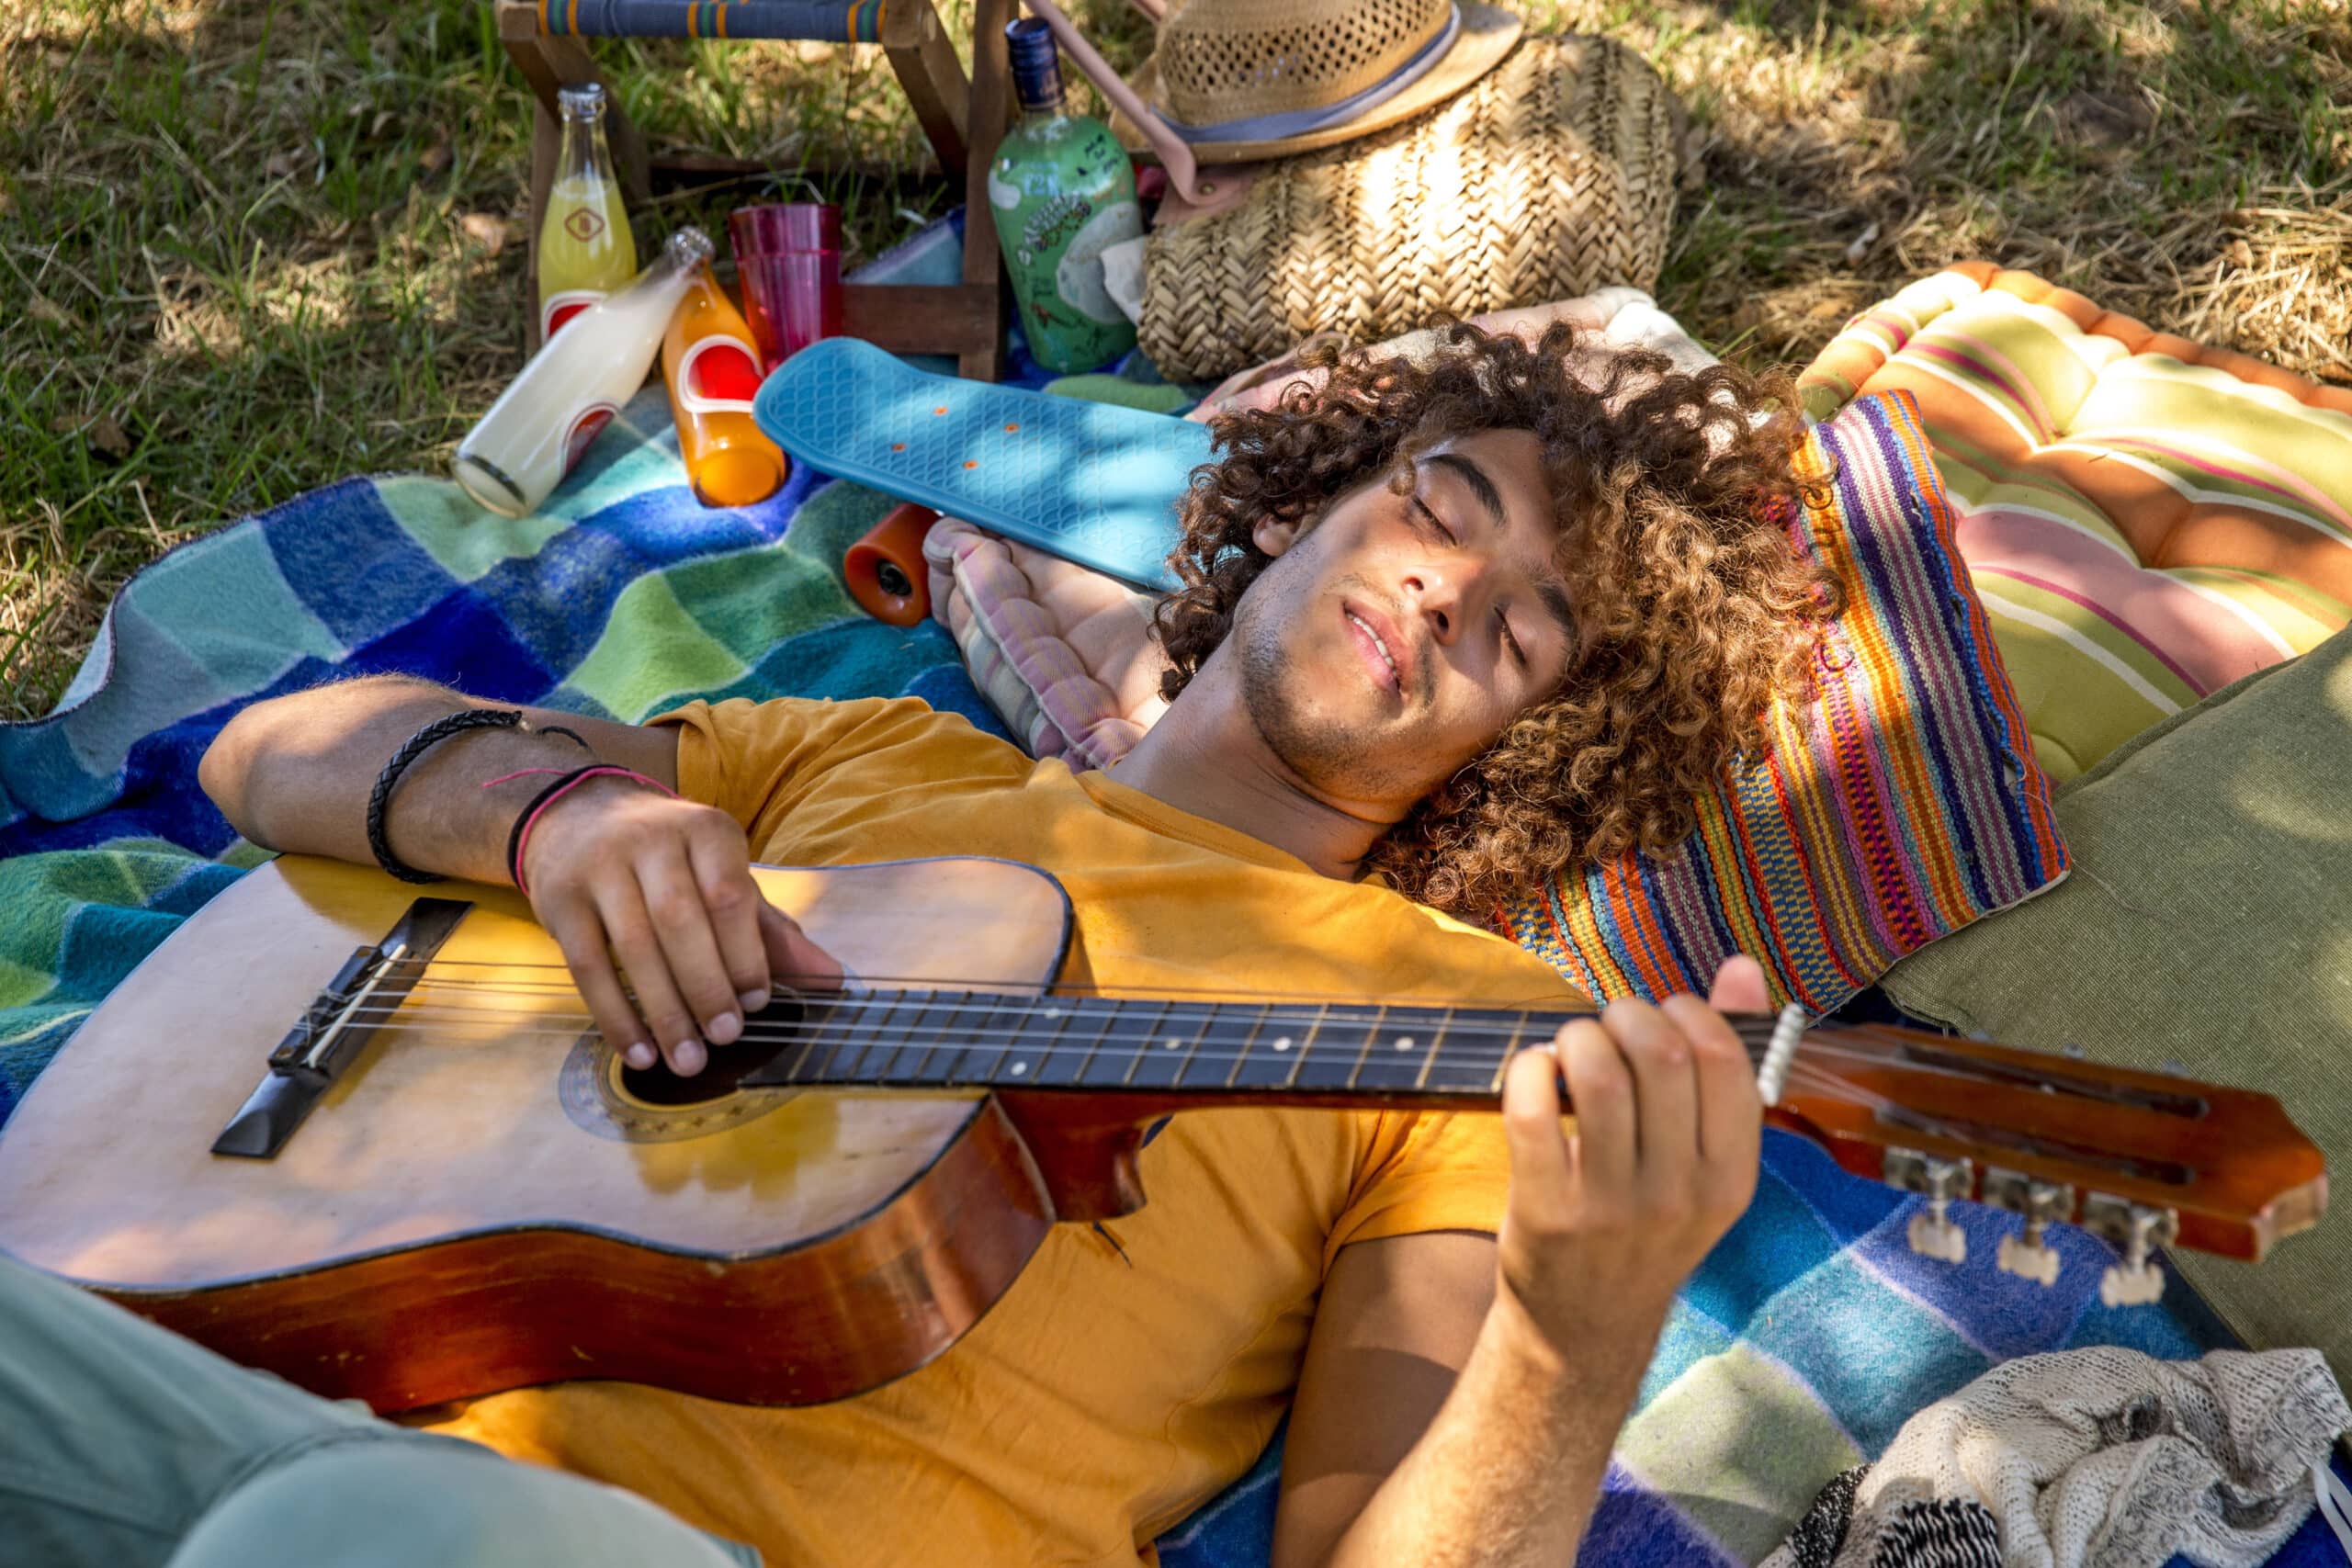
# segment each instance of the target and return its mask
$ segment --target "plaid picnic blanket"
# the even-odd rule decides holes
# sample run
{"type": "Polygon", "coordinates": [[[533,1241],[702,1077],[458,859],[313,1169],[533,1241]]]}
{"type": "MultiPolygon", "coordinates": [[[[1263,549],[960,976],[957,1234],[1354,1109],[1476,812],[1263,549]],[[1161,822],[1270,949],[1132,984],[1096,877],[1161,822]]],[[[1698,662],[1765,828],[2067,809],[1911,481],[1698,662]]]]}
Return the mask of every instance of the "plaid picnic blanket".
{"type": "MultiPolygon", "coordinates": [[[[0,1120],[107,988],[254,858],[195,787],[196,760],[230,714],[245,702],[339,674],[403,670],[492,696],[634,720],[695,696],[913,694],[1001,734],[936,625],[896,631],[857,614],[833,575],[841,552],[890,504],[876,493],[797,473],[775,499],[749,509],[705,511],[687,491],[659,389],[632,402],[540,517],[512,523],[482,514],[445,480],[403,475],[348,480],[184,546],[144,571],[116,601],[97,649],[52,716],[0,729],[0,1120]]],[[[2187,1357],[2228,1338],[2177,1286],[2166,1308],[2110,1312],[2096,1300],[2105,1249],[2078,1232],[2058,1236],[2067,1264],[2054,1291],[2011,1279],[1989,1264],[2007,1217],[1966,1209],[1972,1262],[1959,1269],[1913,1257],[1903,1238],[1914,1201],[1842,1175],[1808,1144],[1773,1134],[1757,1205],[1683,1293],[1623,1439],[1584,1562],[1619,1568],[1753,1562],[1773,1547],[1830,1475],[1879,1450],[1907,1416],[2006,1357],[2093,1343],[2187,1357]]],[[[1279,1451],[1161,1542],[1167,1568],[1263,1568],[1270,1543],[1279,1451]]],[[[2277,1562],[2319,1562],[2334,1549],[2316,1518],[2277,1562]]]]}

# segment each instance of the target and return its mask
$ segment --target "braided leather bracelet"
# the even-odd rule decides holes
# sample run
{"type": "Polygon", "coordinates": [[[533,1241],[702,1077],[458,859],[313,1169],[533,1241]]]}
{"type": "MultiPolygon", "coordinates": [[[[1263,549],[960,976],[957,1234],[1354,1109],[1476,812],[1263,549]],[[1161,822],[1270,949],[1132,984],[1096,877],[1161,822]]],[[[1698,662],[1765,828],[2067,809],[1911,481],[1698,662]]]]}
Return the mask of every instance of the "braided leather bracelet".
{"type": "MultiPolygon", "coordinates": [[[[384,817],[394,788],[404,772],[426,750],[442,740],[479,728],[521,728],[524,717],[520,709],[466,709],[424,726],[399,748],[379,774],[367,807],[366,830],[370,850],[379,866],[389,874],[406,883],[424,884],[445,880],[441,875],[410,867],[393,853],[386,837],[384,817]]],[[[549,725],[539,732],[562,735],[589,750],[586,740],[570,728],[549,725]]]]}

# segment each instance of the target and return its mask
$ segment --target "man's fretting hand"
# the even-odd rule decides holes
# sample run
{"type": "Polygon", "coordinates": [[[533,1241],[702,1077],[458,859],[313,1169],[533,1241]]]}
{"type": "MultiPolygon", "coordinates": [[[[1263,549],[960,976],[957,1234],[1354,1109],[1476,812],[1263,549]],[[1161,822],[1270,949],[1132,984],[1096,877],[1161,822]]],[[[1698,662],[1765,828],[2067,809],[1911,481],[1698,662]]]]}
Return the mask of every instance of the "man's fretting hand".
{"type": "Polygon", "coordinates": [[[529,831],[521,869],[536,915],[557,941],[600,1032],[638,1068],[652,1066],[656,1045],[673,1071],[691,1076],[706,1066],[707,1044],[729,1045],[741,1035],[745,1015],[766,1005],[775,981],[800,989],[830,989],[842,980],[842,965],[764,898],[751,874],[745,833],[730,816],[713,807],[671,797],[620,778],[592,779],[554,802],[529,831]],[[635,993],[634,1003],[616,971],[616,958],[635,993]]]}
{"type": "Polygon", "coordinates": [[[1656,1006],[1630,998],[1611,1003],[1599,1019],[1572,1020],[1549,1046],[1525,1051],[1510,1066],[1503,1110],[1512,1166],[1508,1211],[1499,1236],[1498,1310],[1515,1314],[1534,1336],[1536,1351],[1555,1364],[1613,1370],[1632,1386],[1642,1376],[1676,1291],[1748,1204],[1758,1179],[1761,1115],[1753,1062],[1724,1013],[1764,1011],[1769,1002],[1761,970],[1751,958],[1735,957],[1722,966],[1708,1002],[1684,994],[1656,1006]],[[1559,1080],[1565,1080],[1576,1119],[1574,1134],[1564,1132],[1559,1080]]]}

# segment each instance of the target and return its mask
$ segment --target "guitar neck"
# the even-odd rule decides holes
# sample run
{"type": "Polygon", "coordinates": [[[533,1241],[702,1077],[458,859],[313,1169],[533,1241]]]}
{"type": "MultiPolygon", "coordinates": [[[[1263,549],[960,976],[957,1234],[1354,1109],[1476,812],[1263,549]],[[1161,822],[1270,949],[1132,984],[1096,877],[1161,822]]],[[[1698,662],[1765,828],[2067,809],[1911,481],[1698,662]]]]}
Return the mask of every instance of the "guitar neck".
{"type": "Polygon", "coordinates": [[[908,990],[808,1003],[801,1019],[780,1026],[782,1043],[768,1062],[741,1081],[747,1087],[857,1087],[924,1090],[976,1089],[1102,1093],[1136,1092],[1206,1103],[1383,1104],[1433,1108],[1494,1103],[1511,1054],[1554,1037],[1563,1013],[1408,1005],[1087,997],[1029,997],[970,991],[908,990]]]}

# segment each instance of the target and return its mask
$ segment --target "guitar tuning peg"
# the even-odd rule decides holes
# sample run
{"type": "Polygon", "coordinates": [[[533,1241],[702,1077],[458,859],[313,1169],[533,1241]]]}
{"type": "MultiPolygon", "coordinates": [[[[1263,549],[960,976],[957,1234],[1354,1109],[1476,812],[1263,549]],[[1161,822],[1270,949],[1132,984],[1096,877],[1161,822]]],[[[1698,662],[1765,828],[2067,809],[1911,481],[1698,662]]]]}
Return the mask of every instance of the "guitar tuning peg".
{"type": "Polygon", "coordinates": [[[1913,1215],[1908,1231],[1908,1243],[1917,1254],[1956,1264],[1966,1260],[1966,1234],[1948,1219],[1949,1201],[1968,1195],[1974,1171],[1971,1160],[1933,1156],[1904,1148],[1888,1148],[1883,1156],[1883,1180],[1897,1189],[1920,1193],[1929,1200],[1921,1213],[1913,1215]]]}
{"type": "Polygon", "coordinates": [[[2171,1209],[2154,1209],[2105,1194],[2092,1193],[2085,1200],[2082,1224],[2106,1240],[2121,1254],[2121,1261],[2103,1271],[2100,1296],[2109,1307],[2152,1304],[2162,1297],[2165,1276],[2152,1256],[2155,1247],[2171,1243],[2177,1235],[2177,1213],[2171,1209]]]}
{"type": "Polygon", "coordinates": [[[2103,1271],[2100,1294],[2103,1303],[2110,1307],[2155,1304],[2162,1297],[2165,1280],[2164,1272],[2148,1259],[2138,1262],[2109,1266],[2103,1271]]]}
{"type": "Polygon", "coordinates": [[[1908,1242],[1912,1250],[1918,1255],[1954,1264],[1965,1262],[1967,1255],[1966,1234],[1946,1217],[1944,1201],[1931,1201],[1922,1211],[1913,1215],[1908,1231],[1908,1242]]]}
{"type": "Polygon", "coordinates": [[[2060,1257],[2055,1251],[2043,1245],[2039,1235],[2002,1236],[1996,1255],[1997,1266],[2005,1272],[2031,1280],[2045,1287],[2054,1286],[2060,1271],[2060,1257]]]}
{"type": "Polygon", "coordinates": [[[2055,1284],[2061,1265],[2058,1254],[2044,1244],[2048,1225],[2072,1214],[2075,1191],[2070,1186],[2039,1180],[2018,1171],[1988,1167],[1983,1183],[1983,1201],[2019,1213],[2025,1221],[2022,1235],[2003,1237],[1996,1259],[2001,1270],[2048,1287],[2055,1284]]]}

